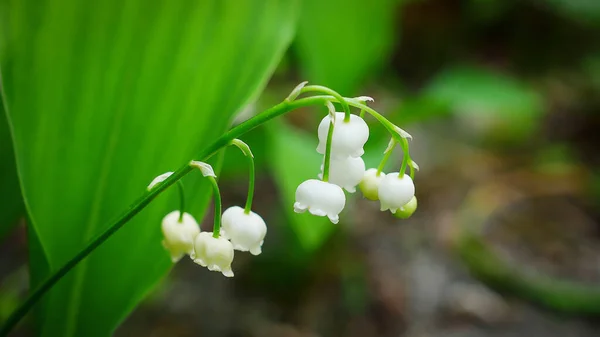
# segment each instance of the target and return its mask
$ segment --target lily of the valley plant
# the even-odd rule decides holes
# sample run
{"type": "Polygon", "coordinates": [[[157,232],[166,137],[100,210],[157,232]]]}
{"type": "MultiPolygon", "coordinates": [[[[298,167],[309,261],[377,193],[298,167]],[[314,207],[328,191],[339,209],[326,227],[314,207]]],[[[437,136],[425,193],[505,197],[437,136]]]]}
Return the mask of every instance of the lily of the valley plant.
{"type": "Polygon", "coordinates": [[[112,222],[105,226],[106,230],[92,240],[77,254],[35,289],[21,306],[14,311],[0,330],[0,336],[7,334],[32,307],[65,275],[145,207],[157,196],[171,185],[178,183],[181,207],[165,215],[162,221],[163,245],[174,263],[187,255],[196,263],[213,271],[217,271],[228,277],[235,276],[231,267],[235,250],[259,256],[268,230],[263,218],[251,210],[254,191],[254,160],[250,148],[238,138],[254,128],[274,118],[302,107],[324,105],[329,108],[329,114],[325,116],[317,127],[318,152],[324,156],[320,174],[301,183],[296,190],[296,202],[292,205],[296,212],[308,212],[317,216],[326,216],[336,225],[346,204],[346,192],[355,193],[357,185],[366,198],[380,201],[382,211],[388,210],[399,218],[409,218],[417,207],[413,177],[418,167],[409,154],[408,140],[412,137],[366,104],[373,99],[369,97],[346,98],[326,87],[307,84],[303,82],[295,88],[283,102],[262,112],[229,130],[200,152],[196,157],[175,171],[159,175],[148,185],[148,191],[112,222]],[[222,212],[221,199],[215,173],[205,161],[229,145],[237,146],[245,155],[249,164],[249,180],[248,197],[244,207],[234,206],[222,212]],[[202,232],[196,219],[186,211],[184,191],[181,178],[194,170],[199,170],[212,184],[215,209],[213,232],[202,232]],[[366,168],[361,156],[365,153],[363,148],[369,137],[369,127],[363,118],[367,113],[376,119],[390,134],[391,139],[378,168],[366,168]],[[404,153],[399,171],[388,173],[381,172],[397,144],[404,153]],[[359,114],[352,114],[350,107],[358,108],[359,114]],[[341,106],[341,112],[337,111],[334,104],[341,106]],[[299,97],[311,93],[318,94],[299,97]]]}
{"type": "MultiPolygon", "coordinates": [[[[346,204],[345,191],[353,194],[358,186],[367,199],[380,201],[382,211],[388,210],[399,218],[409,218],[416,209],[415,188],[412,177],[417,166],[409,157],[407,141],[408,134],[366,106],[366,102],[372,100],[369,96],[352,99],[342,98],[330,89],[317,86],[306,86],[303,82],[291,94],[287,101],[295,100],[299,94],[315,91],[331,94],[332,98],[323,102],[329,107],[329,114],[322,119],[317,129],[318,144],[316,151],[324,156],[320,174],[301,183],[296,190],[296,201],[293,206],[296,212],[301,213],[307,211],[314,215],[327,217],[336,225],[346,204]],[[393,135],[378,168],[366,169],[363,159],[364,146],[369,137],[369,127],[363,118],[365,111],[373,114],[393,135]],[[404,154],[402,165],[398,172],[384,173],[382,169],[397,143],[403,144],[404,154]],[[350,105],[358,106],[362,111],[359,115],[350,113],[350,105]],[[344,111],[337,112],[332,102],[340,103],[344,111]],[[403,172],[410,167],[410,175],[403,172]]],[[[233,206],[221,213],[221,202],[217,181],[212,167],[205,162],[193,161],[189,164],[197,168],[212,182],[215,199],[215,218],[212,232],[201,232],[197,222],[190,214],[184,212],[184,193],[180,194],[181,208],[166,215],[162,222],[163,244],[175,263],[186,254],[196,263],[213,271],[218,271],[229,278],[234,276],[231,266],[235,250],[260,255],[267,231],[267,227],[262,217],[251,210],[254,188],[254,166],[253,155],[248,145],[238,139],[232,139],[230,144],[238,147],[248,157],[250,176],[248,195],[245,207],[233,206]]],[[[157,176],[149,186],[150,190],[168,178],[172,171],[157,176]]]]}

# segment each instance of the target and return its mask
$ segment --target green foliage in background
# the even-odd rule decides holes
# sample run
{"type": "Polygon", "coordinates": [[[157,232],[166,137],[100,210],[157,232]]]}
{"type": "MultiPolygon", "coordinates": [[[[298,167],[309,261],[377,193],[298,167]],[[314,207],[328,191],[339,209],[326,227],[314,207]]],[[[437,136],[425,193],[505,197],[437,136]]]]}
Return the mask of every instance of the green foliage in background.
{"type": "MultiPolygon", "coordinates": [[[[453,113],[472,130],[489,133],[494,137],[504,140],[516,141],[522,140],[536,130],[543,110],[542,100],[539,94],[526,84],[508,76],[475,66],[454,66],[446,69],[433,78],[422,94],[420,102],[428,105],[430,111],[442,113],[448,110],[453,113]],[[441,109],[442,105],[447,109],[441,109]]],[[[423,111],[414,112],[424,117],[423,111]]],[[[413,105],[412,109],[419,109],[413,105]]]]}
{"type": "Polygon", "coordinates": [[[312,0],[305,0],[297,34],[296,46],[301,68],[304,78],[321,85],[329,86],[344,95],[352,95],[363,86],[370,73],[378,69],[386,62],[393,45],[396,31],[395,21],[399,0],[386,0],[365,2],[361,0],[332,0],[328,1],[312,0]]]}
{"type": "Polygon", "coordinates": [[[16,225],[18,217],[24,215],[24,210],[15,163],[10,132],[7,122],[2,101],[0,99],[0,194],[2,202],[0,204],[0,244],[7,233],[16,225]]]}
{"type": "MultiPolygon", "coordinates": [[[[108,1],[95,2],[68,0],[48,2],[2,0],[1,66],[9,118],[14,131],[15,149],[24,196],[30,218],[32,282],[34,287],[47,272],[44,259],[52,270],[66,262],[111,220],[144,192],[147,185],[154,176],[179,167],[226,129],[233,114],[261,89],[292,39],[295,23],[296,2],[284,0],[252,1],[108,1]]],[[[171,263],[161,244],[160,219],[177,206],[176,192],[169,191],[160,197],[58,283],[45,300],[38,316],[42,336],[107,336],[171,267],[171,263]]],[[[185,181],[188,193],[190,212],[201,219],[208,200],[208,187],[198,175],[190,175],[185,181]]]]}

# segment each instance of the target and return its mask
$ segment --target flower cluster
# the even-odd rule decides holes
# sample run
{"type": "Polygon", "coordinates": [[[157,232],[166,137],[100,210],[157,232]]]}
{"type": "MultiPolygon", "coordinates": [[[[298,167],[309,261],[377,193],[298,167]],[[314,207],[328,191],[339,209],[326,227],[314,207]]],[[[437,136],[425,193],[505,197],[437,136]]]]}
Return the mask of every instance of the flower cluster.
{"type": "MultiPolygon", "coordinates": [[[[245,208],[234,206],[230,207],[221,214],[221,201],[215,173],[209,164],[196,161],[191,161],[190,166],[198,169],[212,182],[215,201],[215,220],[212,232],[202,232],[197,222],[191,214],[174,211],[166,215],[162,220],[163,245],[170,255],[173,262],[178,262],[186,253],[196,263],[211,270],[220,272],[227,277],[234,277],[231,267],[234,256],[234,250],[245,252],[249,252],[254,255],[260,255],[267,230],[266,224],[261,216],[251,210],[254,176],[252,154],[246,144],[236,139],[231,144],[240,147],[249,158],[252,167],[248,201],[245,208]]],[[[150,189],[168,178],[173,172],[168,172],[154,179],[148,188],[150,189]]],[[[183,192],[182,195],[182,207],[183,209],[183,192]]]]}
{"type": "MultiPolygon", "coordinates": [[[[293,101],[301,94],[314,90],[331,96],[318,96],[329,108],[329,114],[322,119],[317,129],[318,139],[317,152],[323,155],[323,161],[318,179],[307,179],[296,188],[294,210],[299,213],[307,211],[313,215],[327,217],[334,224],[339,223],[339,216],[346,204],[345,191],[353,194],[358,186],[366,198],[380,201],[382,211],[390,210],[396,217],[405,219],[411,216],[416,209],[415,187],[412,178],[417,166],[410,158],[408,151],[408,134],[365,104],[372,99],[367,97],[344,98],[330,89],[319,86],[306,86],[302,82],[286,100],[287,104],[293,101]],[[369,128],[363,117],[365,112],[371,114],[393,135],[379,167],[366,169],[363,158],[364,146],[369,138],[369,128]],[[382,169],[397,143],[401,145],[404,155],[399,172],[383,173],[382,169]],[[344,112],[336,112],[332,102],[341,103],[344,112]],[[360,115],[350,113],[350,105],[361,109],[360,115]],[[404,173],[410,167],[410,175],[404,173]]],[[[164,216],[162,221],[163,245],[169,253],[173,262],[177,262],[185,255],[189,255],[194,262],[213,271],[218,271],[229,278],[234,275],[231,267],[235,250],[260,255],[267,230],[263,217],[251,211],[254,188],[254,166],[253,155],[247,144],[234,138],[229,144],[237,146],[248,159],[250,175],[246,207],[233,206],[221,213],[221,199],[215,173],[210,165],[199,161],[190,162],[191,167],[199,169],[211,183],[213,188],[215,211],[214,223],[212,232],[203,232],[191,214],[185,212],[183,185],[179,179],[181,208],[164,216]]],[[[149,186],[149,190],[171,177],[174,172],[167,172],[155,178],[149,186]]]]}
{"type": "Polygon", "coordinates": [[[294,210],[299,213],[307,211],[316,216],[327,216],[333,224],[339,223],[339,214],[344,209],[346,198],[343,189],[350,193],[355,193],[357,185],[367,199],[380,201],[382,211],[390,210],[395,216],[406,219],[411,216],[416,209],[415,187],[411,176],[403,173],[408,165],[413,176],[416,165],[410,158],[408,154],[408,145],[404,147],[405,154],[400,172],[383,173],[382,169],[397,142],[396,137],[406,144],[410,135],[386,120],[387,126],[396,133],[392,138],[379,168],[372,168],[366,169],[365,163],[361,157],[364,153],[364,146],[369,137],[369,130],[368,126],[361,116],[344,112],[330,111],[330,114],[323,118],[317,129],[319,143],[317,147],[317,152],[324,155],[324,161],[318,179],[310,179],[300,184],[296,191],[296,201],[294,205],[294,210]]]}

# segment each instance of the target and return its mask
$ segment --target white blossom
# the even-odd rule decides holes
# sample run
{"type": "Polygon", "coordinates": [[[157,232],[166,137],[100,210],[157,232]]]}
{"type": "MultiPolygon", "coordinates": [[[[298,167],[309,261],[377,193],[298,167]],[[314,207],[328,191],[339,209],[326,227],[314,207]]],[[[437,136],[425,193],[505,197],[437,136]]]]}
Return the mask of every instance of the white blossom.
{"type": "Polygon", "coordinates": [[[415,196],[415,187],[413,182],[409,175],[405,174],[400,179],[398,171],[392,173],[388,173],[381,181],[378,191],[378,195],[381,205],[381,210],[384,211],[389,209],[392,213],[406,204],[415,196]]]}
{"type": "Polygon", "coordinates": [[[179,261],[185,254],[193,254],[194,240],[200,231],[200,229],[198,224],[191,214],[184,212],[181,223],[179,221],[180,211],[173,211],[165,216],[162,221],[162,231],[164,236],[163,245],[170,253],[172,261],[175,262],[179,261]]]}
{"type": "Polygon", "coordinates": [[[345,194],[339,186],[326,182],[314,179],[310,179],[300,184],[297,189],[295,194],[296,200],[294,207],[295,212],[300,213],[305,212],[307,209],[311,214],[319,216],[327,216],[333,224],[339,223],[339,214],[343,209],[345,205],[345,194]]]}
{"type": "MultiPolygon", "coordinates": [[[[369,136],[369,129],[365,121],[357,115],[351,113],[349,122],[344,121],[346,115],[342,112],[337,112],[335,116],[334,128],[331,145],[331,154],[332,158],[345,158],[349,156],[355,157],[359,157],[363,155],[364,151],[363,147],[369,136]]],[[[327,138],[331,117],[332,116],[328,115],[323,118],[318,127],[318,133],[319,143],[316,151],[325,155],[327,138]]]]}
{"type": "Polygon", "coordinates": [[[194,254],[191,256],[194,262],[213,271],[221,272],[225,277],[233,277],[234,275],[231,266],[234,256],[234,250],[231,242],[224,237],[214,238],[212,232],[201,232],[196,237],[194,244],[194,254]]]}
{"type": "MultiPolygon", "coordinates": [[[[361,181],[365,172],[365,165],[364,160],[360,157],[346,157],[348,158],[334,159],[330,159],[329,176],[329,182],[337,185],[343,188],[350,193],[354,193],[356,191],[356,187],[361,181]]],[[[323,172],[320,172],[319,178],[323,178],[323,172]]],[[[323,171],[325,165],[321,165],[321,170],[323,171]]]]}
{"type": "Polygon", "coordinates": [[[382,172],[377,174],[378,169],[374,168],[369,168],[371,169],[366,170],[360,183],[359,187],[361,191],[366,198],[370,200],[379,200],[379,195],[378,191],[382,180],[385,178],[386,174],[382,172]]]}
{"type": "Polygon", "coordinates": [[[261,216],[251,211],[247,215],[244,209],[238,206],[228,207],[222,215],[222,223],[221,234],[231,241],[234,249],[240,251],[248,251],[255,256],[261,254],[261,249],[267,230],[266,224],[261,216]]]}

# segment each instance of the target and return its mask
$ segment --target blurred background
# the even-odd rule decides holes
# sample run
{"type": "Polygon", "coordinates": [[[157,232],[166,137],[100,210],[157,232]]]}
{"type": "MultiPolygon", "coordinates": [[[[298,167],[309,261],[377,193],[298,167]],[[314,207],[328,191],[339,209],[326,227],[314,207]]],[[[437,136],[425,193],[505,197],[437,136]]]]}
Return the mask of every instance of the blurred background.
{"type": "MultiPolygon", "coordinates": [[[[421,168],[415,179],[419,208],[411,218],[402,220],[379,210],[379,204],[365,199],[358,192],[350,197],[339,225],[333,225],[325,219],[292,213],[295,186],[319,173],[316,127],[326,110],[306,108],[266,124],[241,138],[251,146],[258,166],[254,210],[266,220],[269,230],[261,255],[236,254],[233,280],[201,268],[184,258],[117,329],[114,336],[474,336],[598,336],[600,307],[600,158],[597,150],[600,143],[600,1],[590,0],[349,0],[303,0],[298,13],[295,37],[263,92],[239,113],[234,124],[281,101],[296,84],[304,80],[330,87],[347,96],[367,95],[376,98],[371,106],[412,135],[411,155],[421,168]]],[[[15,228],[1,234],[0,280],[1,284],[0,318],[5,319],[28,290],[26,218],[18,217],[15,228]]],[[[219,176],[225,207],[244,204],[248,179],[246,162],[237,149],[228,149],[219,176]]],[[[389,137],[376,121],[367,117],[371,133],[364,158],[368,167],[377,167],[389,137]]],[[[395,153],[385,170],[398,170],[401,154],[395,153]]],[[[8,169],[0,178],[5,186],[14,181],[8,169]]],[[[209,231],[213,220],[209,210],[202,227],[209,231]]],[[[26,326],[16,335],[29,336],[35,333],[26,326]]],[[[23,206],[14,198],[15,205],[6,208],[16,210],[23,206]]],[[[8,137],[0,145],[10,148],[8,137]]]]}

